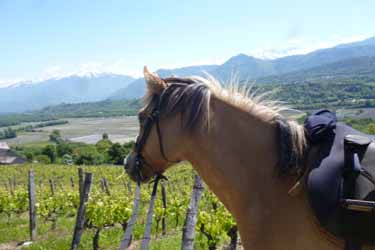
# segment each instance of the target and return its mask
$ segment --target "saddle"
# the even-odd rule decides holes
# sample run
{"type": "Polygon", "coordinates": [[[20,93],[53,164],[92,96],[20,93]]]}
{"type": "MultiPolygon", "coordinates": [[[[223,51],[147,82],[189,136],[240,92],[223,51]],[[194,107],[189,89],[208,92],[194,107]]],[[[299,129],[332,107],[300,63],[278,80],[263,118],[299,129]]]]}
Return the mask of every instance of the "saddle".
{"type": "Polygon", "coordinates": [[[313,211],[321,226],[326,230],[337,237],[346,240],[346,250],[360,250],[362,244],[375,245],[375,234],[374,230],[375,224],[375,135],[370,135],[362,133],[342,123],[337,122],[336,115],[327,110],[321,110],[307,118],[304,123],[306,135],[310,144],[310,148],[315,147],[317,152],[308,163],[308,171],[306,183],[309,201],[313,211]]]}

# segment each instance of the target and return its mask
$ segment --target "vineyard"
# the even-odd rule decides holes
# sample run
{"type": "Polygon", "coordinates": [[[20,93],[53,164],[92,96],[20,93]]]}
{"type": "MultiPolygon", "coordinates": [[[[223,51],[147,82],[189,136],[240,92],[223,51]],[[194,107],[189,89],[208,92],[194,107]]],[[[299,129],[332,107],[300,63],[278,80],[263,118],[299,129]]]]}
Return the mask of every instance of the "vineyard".
{"type": "MultiPolygon", "coordinates": [[[[20,166],[0,166],[0,249],[15,249],[15,246],[29,241],[31,237],[35,237],[33,243],[27,246],[19,246],[17,249],[70,249],[82,192],[80,191],[79,170],[76,166],[45,165],[29,165],[20,166]],[[29,169],[34,175],[36,219],[34,229],[29,224],[30,211],[29,201],[29,169]]],[[[86,205],[84,216],[83,230],[78,249],[119,249],[120,244],[132,213],[136,186],[124,173],[122,167],[110,166],[88,166],[81,169],[86,173],[92,173],[93,180],[86,205]]],[[[181,249],[182,233],[189,204],[194,181],[194,172],[187,163],[182,165],[167,172],[168,181],[162,180],[157,190],[152,221],[150,249],[181,249]]],[[[237,230],[234,220],[225,208],[211,192],[205,187],[199,204],[198,221],[195,227],[195,234],[194,249],[218,249],[224,246],[230,246],[233,250],[237,242],[237,230]]],[[[144,232],[153,184],[142,184],[140,196],[139,214],[133,229],[131,249],[139,249],[144,236],[144,232]]]]}

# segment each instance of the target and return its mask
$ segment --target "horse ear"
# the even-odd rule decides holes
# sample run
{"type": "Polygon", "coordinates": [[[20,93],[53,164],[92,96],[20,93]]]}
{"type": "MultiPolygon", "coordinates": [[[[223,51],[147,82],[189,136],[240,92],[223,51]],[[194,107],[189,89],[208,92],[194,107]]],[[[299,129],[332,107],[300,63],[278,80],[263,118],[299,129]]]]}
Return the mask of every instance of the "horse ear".
{"type": "Polygon", "coordinates": [[[164,89],[166,87],[166,83],[157,75],[154,73],[149,72],[149,71],[145,65],[144,70],[144,78],[150,91],[156,94],[160,94],[164,89]]]}

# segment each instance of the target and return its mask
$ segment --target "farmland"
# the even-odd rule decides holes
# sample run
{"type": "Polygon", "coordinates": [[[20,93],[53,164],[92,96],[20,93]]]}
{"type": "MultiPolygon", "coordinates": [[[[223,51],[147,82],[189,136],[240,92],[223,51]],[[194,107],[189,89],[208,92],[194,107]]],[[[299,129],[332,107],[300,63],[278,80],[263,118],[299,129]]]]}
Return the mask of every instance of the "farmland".
{"type": "MultiPolygon", "coordinates": [[[[71,118],[65,119],[69,123],[60,125],[44,127],[39,129],[35,132],[23,132],[18,134],[16,138],[4,140],[11,145],[32,144],[32,143],[47,142],[49,139],[49,134],[54,130],[60,130],[61,134],[64,139],[71,140],[77,142],[89,143],[93,144],[100,140],[103,133],[108,133],[111,141],[122,143],[134,140],[138,132],[138,119],[134,116],[126,116],[124,117],[115,117],[99,118],[95,117],[91,118],[71,118]]],[[[24,124],[15,126],[15,128],[27,125],[30,123],[22,123],[24,124]]]]}

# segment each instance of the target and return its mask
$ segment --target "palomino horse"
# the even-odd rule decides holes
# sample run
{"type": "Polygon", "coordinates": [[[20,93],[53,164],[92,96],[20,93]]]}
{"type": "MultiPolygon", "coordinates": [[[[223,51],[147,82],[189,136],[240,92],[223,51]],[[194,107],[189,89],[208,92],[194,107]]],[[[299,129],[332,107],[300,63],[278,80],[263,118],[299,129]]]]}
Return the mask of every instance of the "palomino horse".
{"type": "Polygon", "coordinates": [[[175,162],[186,160],[190,162],[194,168],[233,215],[237,222],[241,238],[245,249],[250,250],[338,250],[344,249],[344,242],[323,231],[318,225],[309,207],[306,195],[302,193],[296,196],[287,194],[296,181],[297,174],[303,167],[305,148],[305,139],[303,127],[282,117],[276,105],[260,101],[260,98],[250,97],[245,93],[223,88],[212,78],[170,78],[162,79],[145,68],[144,74],[147,85],[146,104],[139,114],[141,129],[135,151],[128,156],[125,165],[126,170],[132,178],[146,181],[156,175],[161,174],[175,162]],[[283,136],[284,132],[290,136],[283,136]]]}

